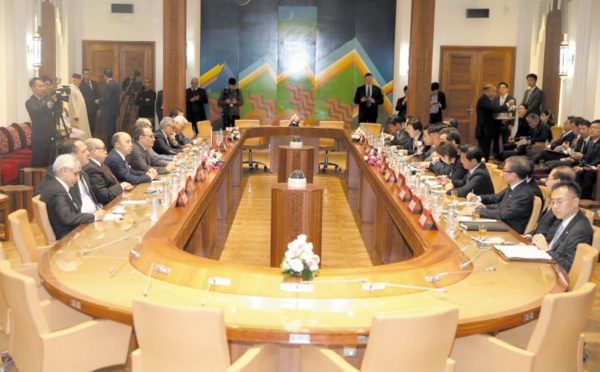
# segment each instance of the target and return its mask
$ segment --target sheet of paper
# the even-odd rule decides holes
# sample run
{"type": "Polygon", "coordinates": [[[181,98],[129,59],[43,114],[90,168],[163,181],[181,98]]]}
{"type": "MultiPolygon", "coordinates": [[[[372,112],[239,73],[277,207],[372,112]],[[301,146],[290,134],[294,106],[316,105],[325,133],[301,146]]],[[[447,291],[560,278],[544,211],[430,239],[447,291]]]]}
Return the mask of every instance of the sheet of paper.
{"type": "Polygon", "coordinates": [[[141,205],[145,204],[147,200],[145,199],[143,200],[124,200],[119,204],[126,205],[141,205]]]}
{"type": "Polygon", "coordinates": [[[508,258],[525,259],[548,260],[552,260],[552,257],[545,252],[532,245],[495,245],[495,248],[500,251],[508,258]]]}
{"type": "Polygon", "coordinates": [[[489,219],[481,218],[474,220],[473,217],[469,216],[456,216],[456,220],[459,222],[483,222],[481,223],[488,222],[497,222],[497,220],[493,219],[489,219]]]}
{"type": "Polygon", "coordinates": [[[122,214],[108,213],[104,216],[103,221],[112,221],[119,220],[123,218],[123,216],[122,214]]]}

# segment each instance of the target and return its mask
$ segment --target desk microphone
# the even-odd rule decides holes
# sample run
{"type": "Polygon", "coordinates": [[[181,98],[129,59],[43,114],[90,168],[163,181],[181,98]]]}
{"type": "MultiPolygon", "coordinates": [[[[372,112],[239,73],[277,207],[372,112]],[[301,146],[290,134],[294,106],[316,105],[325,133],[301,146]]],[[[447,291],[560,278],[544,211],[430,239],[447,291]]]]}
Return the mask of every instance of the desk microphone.
{"type": "Polygon", "coordinates": [[[157,273],[161,273],[166,275],[170,273],[171,272],[171,268],[167,266],[156,264],[153,262],[149,271],[145,288],[143,294],[143,295],[147,297],[152,278],[152,274],[155,270],[157,273]]]}
{"type": "Polygon", "coordinates": [[[227,278],[223,278],[214,276],[213,277],[209,277],[207,286],[205,290],[205,294],[200,306],[204,307],[206,303],[207,296],[211,287],[214,286],[228,286],[231,284],[231,280],[227,278]]]}
{"type": "Polygon", "coordinates": [[[498,270],[494,267],[487,267],[489,268],[470,270],[457,271],[449,272],[445,272],[437,274],[432,274],[427,276],[426,278],[427,282],[432,283],[436,282],[442,279],[443,276],[467,273],[471,273],[487,271],[494,271],[498,270]]]}
{"type": "Polygon", "coordinates": [[[147,220],[151,220],[150,219],[149,217],[145,218],[144,218],[140,220],[139,220],[131,225],[132,226],[127,227],[124,231],[128,231],[142,222],[147,220]]]}
{"type": "Polygon", "coordinates": [[[362,285],[362,288],[364,291],[371,292],[384,289],[387,287],[391,287],[407,289],[413,289],[425,291],[430,291],[446,293],[448,289],[442,288],[433,288],[416,286],[399,284],[387,283],[377,282],[371,283],[373,282],[367,282],[362,285]]]}
{"type": "Polygon", "coordinates": [[[141,243],[142,238],[136,235],[128,235],[118,239],[108,242],[96,247],[85,250],[84,250],[80,253],[83,255],[87,255],[87,254],[102,248],[110,245],[117,242],[130,239],[131,238],[135,238],[138,240],[138,244],[141,243]]]}
{"type": "Polygon", "coordinates": [[[484,252],[488,251],[486,250],[480,250],[478,253],[473,256],[470,260],[463,262],[460,263],[460,269],[465,269],[470,264],[479,256],[484,252]]]}
{"type": "Polygon", "coordinates": [[[129,252],[135,259],[139,259],[140,255],[141,256],[140,252],[136,251],[135,248],[133,249],[123,250],[123,251],[119,256],[117,260],[114,264],[109,270],[110,273],[113,273],[116,267],[121,260],[125,253],[129,251],[129,252]]]}
{"type": "Polygon", "coordinates": [[[477,242],[475,241],[471,241],[468,245],[462,248],[461,247],[461,252],[464,252],[474,244],[477,242]]]}

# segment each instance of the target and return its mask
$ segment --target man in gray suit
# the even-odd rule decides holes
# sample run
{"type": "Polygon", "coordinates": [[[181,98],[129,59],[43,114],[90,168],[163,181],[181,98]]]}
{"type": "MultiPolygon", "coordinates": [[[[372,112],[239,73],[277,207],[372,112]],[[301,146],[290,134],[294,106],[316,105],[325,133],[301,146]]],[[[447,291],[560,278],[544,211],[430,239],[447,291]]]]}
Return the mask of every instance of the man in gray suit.
{"type": "Polygon", "coordinates": [[[527,111],[525,117],[532,113],[536,113],[539,117],[545,103],[544,100],[544,95],[543,91],[536,86],[538,78],[536,74],[531,73],[527,75],[527,83],[528,89],[525,91],[524,96],[522,103],[527,105],[527,111]]]}
{"type": "Polygon", "coordinates": [[[104,78],[106,82],[106,85],[101,98],[96,100],[96,103],[100,105],[100,110],[104,125],[107,138],[106,143],[111,145],[113,136],[116,132],[116,124],[120,109],[119,98],[120,90],[119,85],[113,78],[113,73],[111,69],[107,68],[104,71],[104,78]]]}

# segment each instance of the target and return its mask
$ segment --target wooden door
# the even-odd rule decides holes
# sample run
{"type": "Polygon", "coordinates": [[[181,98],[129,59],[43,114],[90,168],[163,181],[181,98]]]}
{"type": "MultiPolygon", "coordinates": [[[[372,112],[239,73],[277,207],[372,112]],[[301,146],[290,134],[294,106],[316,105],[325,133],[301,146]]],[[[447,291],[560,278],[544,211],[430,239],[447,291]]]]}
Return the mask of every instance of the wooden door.
{"type": "Polygon", "coordinates": [[[462,143],[476,143],[474,136],[476,124],[476,114],[475,107],[484,85],[489,84],[497,85],[501,81],[507,82],[513,88],[516,48],[512,47],[491,47],[441,46],[441,56],[439,77],[441,88],[446,94],[447,102],[446,117],[452,117],[458,120],[462,143]]]}

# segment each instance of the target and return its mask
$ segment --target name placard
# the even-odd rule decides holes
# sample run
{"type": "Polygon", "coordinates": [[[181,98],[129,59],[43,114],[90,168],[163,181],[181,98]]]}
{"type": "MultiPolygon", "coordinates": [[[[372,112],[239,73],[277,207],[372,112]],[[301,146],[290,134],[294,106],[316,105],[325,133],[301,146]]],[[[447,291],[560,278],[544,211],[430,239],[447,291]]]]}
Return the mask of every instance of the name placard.
{"type": "Polygon", "coordinates": [[[414,214],[418,214],[422,212],[423,208],[421,200],[418,196],[414,194],[408,206],[410,212],[414,214]]]}
{"type": "Polygon", "coordinates": [[[399,193],[399,198],[403,201],[405,202],[411,200],[412,198],[412,193],[411,189],[407,185],[403,185],[399,193]]]}
{"type": "Polygon", "coordinates": [[[195,182],[199,183],[203,183],[205,181],[206,177],[206,173],[202,166],[199,166],[197,169],[195,176],[195,182]]]}
{"type": "Polygon", "coordinates": [[[187,177],[186,182],[185,190],[187,195],[191,195],[194,191],[195,190],[195,186],[194,179],[190,176],[187,177]]]}
{"type": "Polygon", "coordinates": [[[402,188],[403,185],[405,185],[405,178],[403,174],[402,173],[398,173],[397,178],[397,184],[399,188],[402,188]]]}
{"type": "Polygon", "coordinates": [[[222,152],[227,152],[228,148],[227,142],[228,141],[224,140],[220,142],[219,150],[222,152]]]}
{"type": "Polygon", "coordinates": [[[423,211],[418,221],[419,226],[424,230],[436,230],[438,229],[437,224],[431,213],[428,209],[423,209],[423,211]]]}
{"type": "Polygon", "coordinates": [[[183,188],[179,190],[178,197],[176,203],[176,207],[183,207],[187,206],[188,202],[188,198],[186,192],[184,188],[183,188]]]}
{"type": "Polygon", "coordinates": [[[384,176],[386,182],[396,182],[397,179],[396,176],[395,172],[391,169],[388,169],[384,176]]]}

